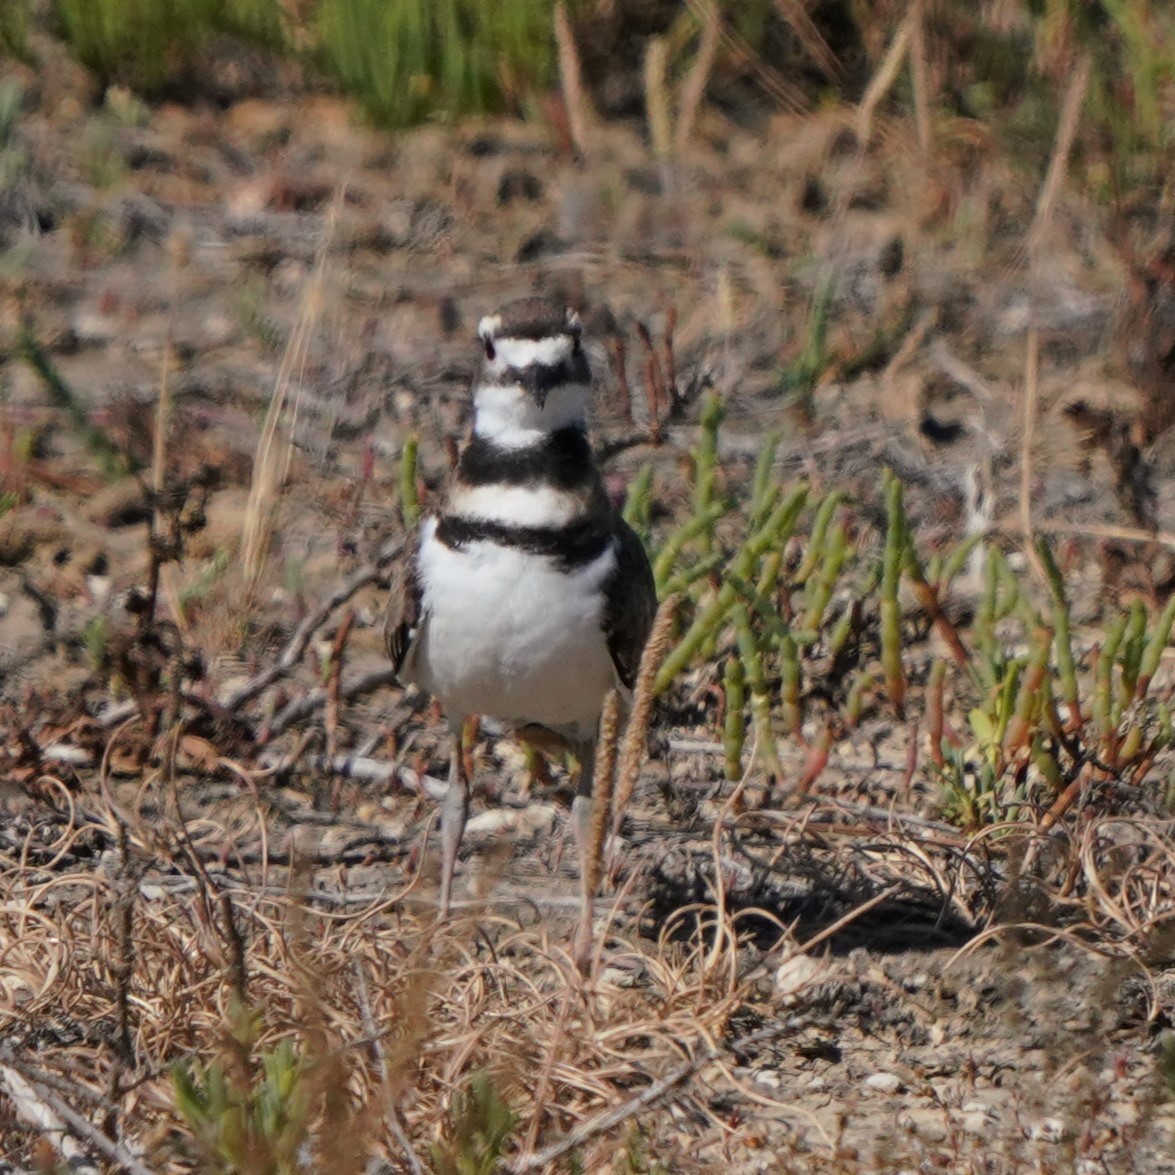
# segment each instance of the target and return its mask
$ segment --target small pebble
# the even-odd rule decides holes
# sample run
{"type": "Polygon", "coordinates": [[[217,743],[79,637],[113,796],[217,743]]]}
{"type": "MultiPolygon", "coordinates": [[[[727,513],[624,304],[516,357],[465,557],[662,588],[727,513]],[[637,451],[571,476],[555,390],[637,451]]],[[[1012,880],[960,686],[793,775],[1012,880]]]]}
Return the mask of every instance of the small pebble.
{"type": "Polygon", "coordinates": [[[782,996],[792,996],[816,979],[824,969],[824,964],[806,955],[797,955],[785,959],[776,970],[774,980],[777,993],[782,996]]]}
{"type": "Polygon", "coordinates": [[[959,1120],[962,1128],[966,1133],[981,1137],[990,1131],[992,1117],[990,1108],[984,1103],[978,1102],[969,1102],[964,1104],[959,1120]]]}
{"type": "Polygon", "coordinates": [[[984,1136],[989,1130],[989,1120],[986,1114],[974,1113],[963,1115],[960,1120],[960,1125],[965,1133],[979,1137],[984,1136]]]}
{"type": "Polygon", "coordinates": [[[903,1086],[901,1078],[895,1074],[887,1072],[877,1072],[865,1078],[864,1083],[867,1088],[878,1092],[890,1094],[898,1092],[903,1086]]]}

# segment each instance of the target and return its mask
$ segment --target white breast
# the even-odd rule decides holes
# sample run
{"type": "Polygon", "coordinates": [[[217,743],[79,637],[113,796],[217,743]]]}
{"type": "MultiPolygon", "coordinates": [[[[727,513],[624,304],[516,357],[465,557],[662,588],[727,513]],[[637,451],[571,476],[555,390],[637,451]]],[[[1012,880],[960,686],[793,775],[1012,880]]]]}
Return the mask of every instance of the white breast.
{"type": "Polygon", "coordinates": [[[414,661],[417,684],[436,695],[451,715],[484,714],[515,723],[587,727],[595,723],[607,691],[615,684],[615,673],[602,629],[604,601],[602,586],[617,564],[612,546],[588,565],[565,574],[552,559],[485,541],[470,542],[461,550],[450,549],[435,538],[436,520],[429,518],[422,527],[419,554],[425,619],[414,661]]]}

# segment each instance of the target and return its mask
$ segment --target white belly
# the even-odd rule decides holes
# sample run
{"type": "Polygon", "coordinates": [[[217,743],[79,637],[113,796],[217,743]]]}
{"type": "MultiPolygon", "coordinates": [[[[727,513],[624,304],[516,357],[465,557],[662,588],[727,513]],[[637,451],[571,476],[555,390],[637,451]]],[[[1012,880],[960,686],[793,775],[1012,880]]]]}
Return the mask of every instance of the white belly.
{"type": "Polygon", "coordinates": [[[481,714],[516,723],[593,727],[607,692],[615,683],[615,673],[602,628],[604,601],[602,584],[615,567],[616,555],[611,547],[591,563],[567,575],[551,559],[483,541],[469,543],[461,551],[448,548],[435,539],[436,519],[427,519],[421,532],[420,567],[426,620],[420,633],[414,668],[417,683],[437,696],[451,716],[481,714]]]}

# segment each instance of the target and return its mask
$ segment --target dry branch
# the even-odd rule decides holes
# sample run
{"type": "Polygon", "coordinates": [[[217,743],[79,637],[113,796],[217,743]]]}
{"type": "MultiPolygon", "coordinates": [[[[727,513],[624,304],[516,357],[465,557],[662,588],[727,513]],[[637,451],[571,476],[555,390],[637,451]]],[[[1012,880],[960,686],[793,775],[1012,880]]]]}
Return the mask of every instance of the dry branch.
{"type": "MultiPolygon", "coordinates": [[[[274,718],[267,728],[266,734],[269,739],[276,737],[327,705],[331,691],[320,687],[288,703],[274,718]]],[[[397,680],[394,670],[388,665],[360,674],[339,686],[338,695],[342,701],[352,701],[377,689],[396,684],[397,680]]]]}
{"type": "Polygon", "coordinates": [[[6,1091],[19,1117],[29,1125],[65,1159],[71,1171],[81,1175],[98,1175],[98,1167],[87,1159],[83,1149],[67,1129],[60,1116],[56,1114],[36,1088],[20,1073],[8,1065],[0,1065],[0,1083],[6,1091]]]}
{"type": "Polygon", "coordinates": [[[22,1059],[7,1045],[0,1044],[0,1073],[10,1090],[18,1090],[25,1106],[41,1116],[42,1120],[53,1125],[45,1128],[61,1132],[58,1148],[74,1169],[95,1170],[89,1163],[79,1169],[77,1152],[64,1145],[67,1138],[72,1138],[98,1152],[119,1169],[134,1175],[154,1175],[151,1171],[118,1142],[108,1138],[102,1131],[57,1094],[26,1073],[22,1059]]]}
{"type": "Polygon", "coordinates": [[[620,1106],[600,1114],[575,1128],[562,1140],[520,1162],[508,1165],[507,1169],[517,1175],[527,1172],[541,1170],[590,1141],[610,1131],[655,1103],[694,1074],[710,1057],[702,1056],[682,1065],[667,1076],[654,1082],[646,1089],[620,1106]]]}
{"type": "Polygon", "coordinates": [[[255,698],[271,685],[286,675],[299,663],[315,634],[335,610],[364,588],[375,582],[398,555],[404,540],[397,538],[385,544],[374,560],[362,566],[301,622],[275,662],[249,680],[228,693],[220,702],[227,710],[234,711],[255,698]]]}

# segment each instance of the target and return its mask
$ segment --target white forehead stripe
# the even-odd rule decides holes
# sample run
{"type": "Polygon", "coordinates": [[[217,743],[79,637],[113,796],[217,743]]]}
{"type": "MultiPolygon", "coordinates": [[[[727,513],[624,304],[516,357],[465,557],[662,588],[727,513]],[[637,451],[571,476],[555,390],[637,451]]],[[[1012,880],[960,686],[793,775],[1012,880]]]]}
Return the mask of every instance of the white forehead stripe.
{"type": "Polygon", "coordinates": [[[561,334],[538,339],[503,337],[494,340],[495,358],[491,366],[502,369],[510,367],[521,370],[536,364],[555,366],[571,354],[573,342],[570,336],[561,334]]]}
{"type": "Polygon", "coordinates": [[[488,315],[483,317],[480,321],[478,329],[478,335],[483,339],[487,339],[494,335],[500,328],[501,324],[500,315],[488,315]]]}

